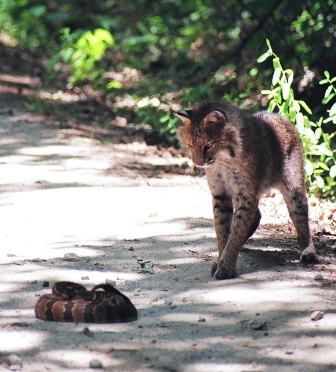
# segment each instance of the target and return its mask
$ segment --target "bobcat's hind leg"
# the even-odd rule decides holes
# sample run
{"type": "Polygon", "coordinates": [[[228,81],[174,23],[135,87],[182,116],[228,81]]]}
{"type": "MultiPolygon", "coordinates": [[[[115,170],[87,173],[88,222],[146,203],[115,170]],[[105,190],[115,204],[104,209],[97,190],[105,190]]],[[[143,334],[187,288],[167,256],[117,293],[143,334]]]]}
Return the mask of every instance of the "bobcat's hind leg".
{"type": "Polygon", "coordinates": [[[318,263],[319,259],[316,253],[310,232],[308,221],[308,203],[306,193],[304,189],[302,172],[298,171],[295,166],[289,167],[288,165],[287,170],[287,179],[280,189],[282,193],[286,203],[290,217],[292,220],[296,230],[300,253],[300,261],[307,264],[314,263],[318,263]]]}

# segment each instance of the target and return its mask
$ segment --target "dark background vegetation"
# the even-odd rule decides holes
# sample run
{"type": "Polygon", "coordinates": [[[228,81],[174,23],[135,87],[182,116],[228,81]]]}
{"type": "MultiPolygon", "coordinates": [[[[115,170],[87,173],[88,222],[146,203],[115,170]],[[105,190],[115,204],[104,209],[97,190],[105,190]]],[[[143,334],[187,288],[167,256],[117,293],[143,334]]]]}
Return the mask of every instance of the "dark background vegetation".
{"type": "MultiPolygon", "coordinates": [[[[275,53],[279,56],[283,67],[294,70],[293,90],[296,98],[305,101],[312,111],[311,120],[316,120],[330,109],[332,102],[328,105],[322,103],[326,88],[318,84],[324,77],[324,71],[329,71],[331,77],[336,76],[335,52],[336,48],[336,0],[304,1],[282,0],[160,0],[100,0],[56,0],[0,0],[1,60],[0,72],[4,74],[15,70],[29,75],[31,79],[28,85],[20,88],[19,93],[35,84],[35,93],[26,98],[29,107],[45,114],[60,114],[61,125],[69,125],[69,120],[65,112],[76,116],[76,111],[81,104],[85,109],[91,125],[108,128],[111,123],[143,132],[147,142],[151,144],[176,145],[174,111],[204,99],[225,99],[251,112],[267,108],[268,99],[260,93],[262,89],[270,89],[273,71],[272,58],[257,64],[257,58],[267,50],[265,40],[269,39],[275,53]],[[59,109],[59,102],[65,110],[59,109]]],[[[334,130],[329,122],[329,131],[334,130]]]]}

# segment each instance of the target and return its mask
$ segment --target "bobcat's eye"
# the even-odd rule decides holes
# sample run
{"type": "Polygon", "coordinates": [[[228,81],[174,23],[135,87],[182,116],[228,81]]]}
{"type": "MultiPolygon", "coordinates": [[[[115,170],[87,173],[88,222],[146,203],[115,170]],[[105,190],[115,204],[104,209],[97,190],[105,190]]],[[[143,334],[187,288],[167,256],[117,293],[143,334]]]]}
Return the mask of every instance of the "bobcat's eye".
{"type": "Polygon", "coordinates": [[[213,144],[207,144],[203,146],[203,153],[206,154],[208,150],[212,149],[214,146],[213,144]]]}

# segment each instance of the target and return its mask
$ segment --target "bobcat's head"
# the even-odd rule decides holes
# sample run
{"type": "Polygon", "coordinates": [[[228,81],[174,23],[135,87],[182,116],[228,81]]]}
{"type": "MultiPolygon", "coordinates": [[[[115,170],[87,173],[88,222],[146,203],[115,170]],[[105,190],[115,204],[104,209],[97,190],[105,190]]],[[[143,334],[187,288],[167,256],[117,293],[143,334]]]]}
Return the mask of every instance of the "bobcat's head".
{"type": "Polygon", "coordinates": [[[238,110],[228,104],[213,102],[207,102],[199,105],[192,109],[179,112],[176,115],[180,118],[184,125],[178,131],[179,138],[183,146],[189,150],[192,159],[195,165],[200,166],[210,166],[220,159],[227,158],[235,158],[240,155],[241,149],[241,139],[239,129],[243,120],[238,110]]]}

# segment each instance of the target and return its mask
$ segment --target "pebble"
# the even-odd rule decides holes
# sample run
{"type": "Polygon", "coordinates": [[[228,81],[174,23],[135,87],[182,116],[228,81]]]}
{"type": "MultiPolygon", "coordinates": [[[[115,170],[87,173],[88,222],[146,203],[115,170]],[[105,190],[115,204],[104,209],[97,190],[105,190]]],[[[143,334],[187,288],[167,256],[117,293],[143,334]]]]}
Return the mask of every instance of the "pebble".
{"type": "Polygon", "coordinates": [[[323,281],[324,279],[323,275],[319,274],[317,274],[314,278],[314,280],[319,281],[323,281]]]}
{"type": "Polygon", "coordinates": [[[42,287],[45,288],[49,288],[50,283],[48,281],[44,281],[46,282],[43,282],[42,287]]]}
{"type": "Polygon", "coordinates": [[[114,281],[109,279],[105,279],[105,284],[109,284],[113,286],[116,286],[116,281],[114,281]]]}
{"type": "Polygon", "coordinates": [[[13,263],[20,266],[24,265],[26,262],[27,261],[21,260],[17,260],[19,261],[14,261],[13,263]]]}
{"type": "Polygon", "coordinates": [[[75,262],[80,260],[80,258],[77,254],[73,253],[68,253],[64,254],[63,260],[66,261],[73,261],[75,262]]]}
{"type": "Polygon", "coordinates": [[[14,371],[20,371],[22,370],[22,366],[21,365],[13,364],[14,365],[10,365],[9,370],[14,371]]]}
{"type": "Polygon", "coordinates": [[[102,369],[103,367],[103,365],[101,361],[97,359],[92,359],[94,360],[91,360],[89,364],[89,368],[98,369],[102,369]]]}
{"type": "Polygon", "coordinates": [[[81,277],[81,280],[89,280],[89,277],[87,276],[83,277],[81,277]]]}
{"type": "Polygon", "coordinates": [[[168,299],[166,300],[165,301],[165,305],[172,305],[173,304],[173,300],[169,299],[168,299]]]}
{"type": "Polygon", "coordinates": [[[311,320],[313,321],[317,321],[323,318],[324,314],[324,312],[320,311],[314,311],[311,315],[311,320]]]}
{"type": "Polygon", "coordinates": [[[8,361],[9,365],[17,365],[21,366],[22,364],[22,360],[19,356],[14,354],[10,354],[8,357],[8,361]]]}
{"type": "Polygon", "coordinates": [[[159,355],[156,366],[165,370],[172,372],[179,372],[181,369],[176,360],[171,358],[164,355],[160,356],[159,355]]]}
{"type": "Polygon", "coordinates": [[[89,337],[93,337],[94,335],[94,334],[88,327],[84,327],[82,331],[83,334],[89,337]]]}
{"type": "Polygon", "coordinates": [[[37,263],[42,262],[46,262],[46,259],[36,258],[34,258],[34,260],[33,258],[31,262],[37,263]]]}
{"type": "Polygon", "coordinates": [[[206,319],[204,317],[200,317],[198,320],[198,322],[206,322],[206,319]]]}
{"type": "Polygon", "coordinates": [[[34,280],[29,283],[31,284],[37,284],[37,280],[34,280]]]}

